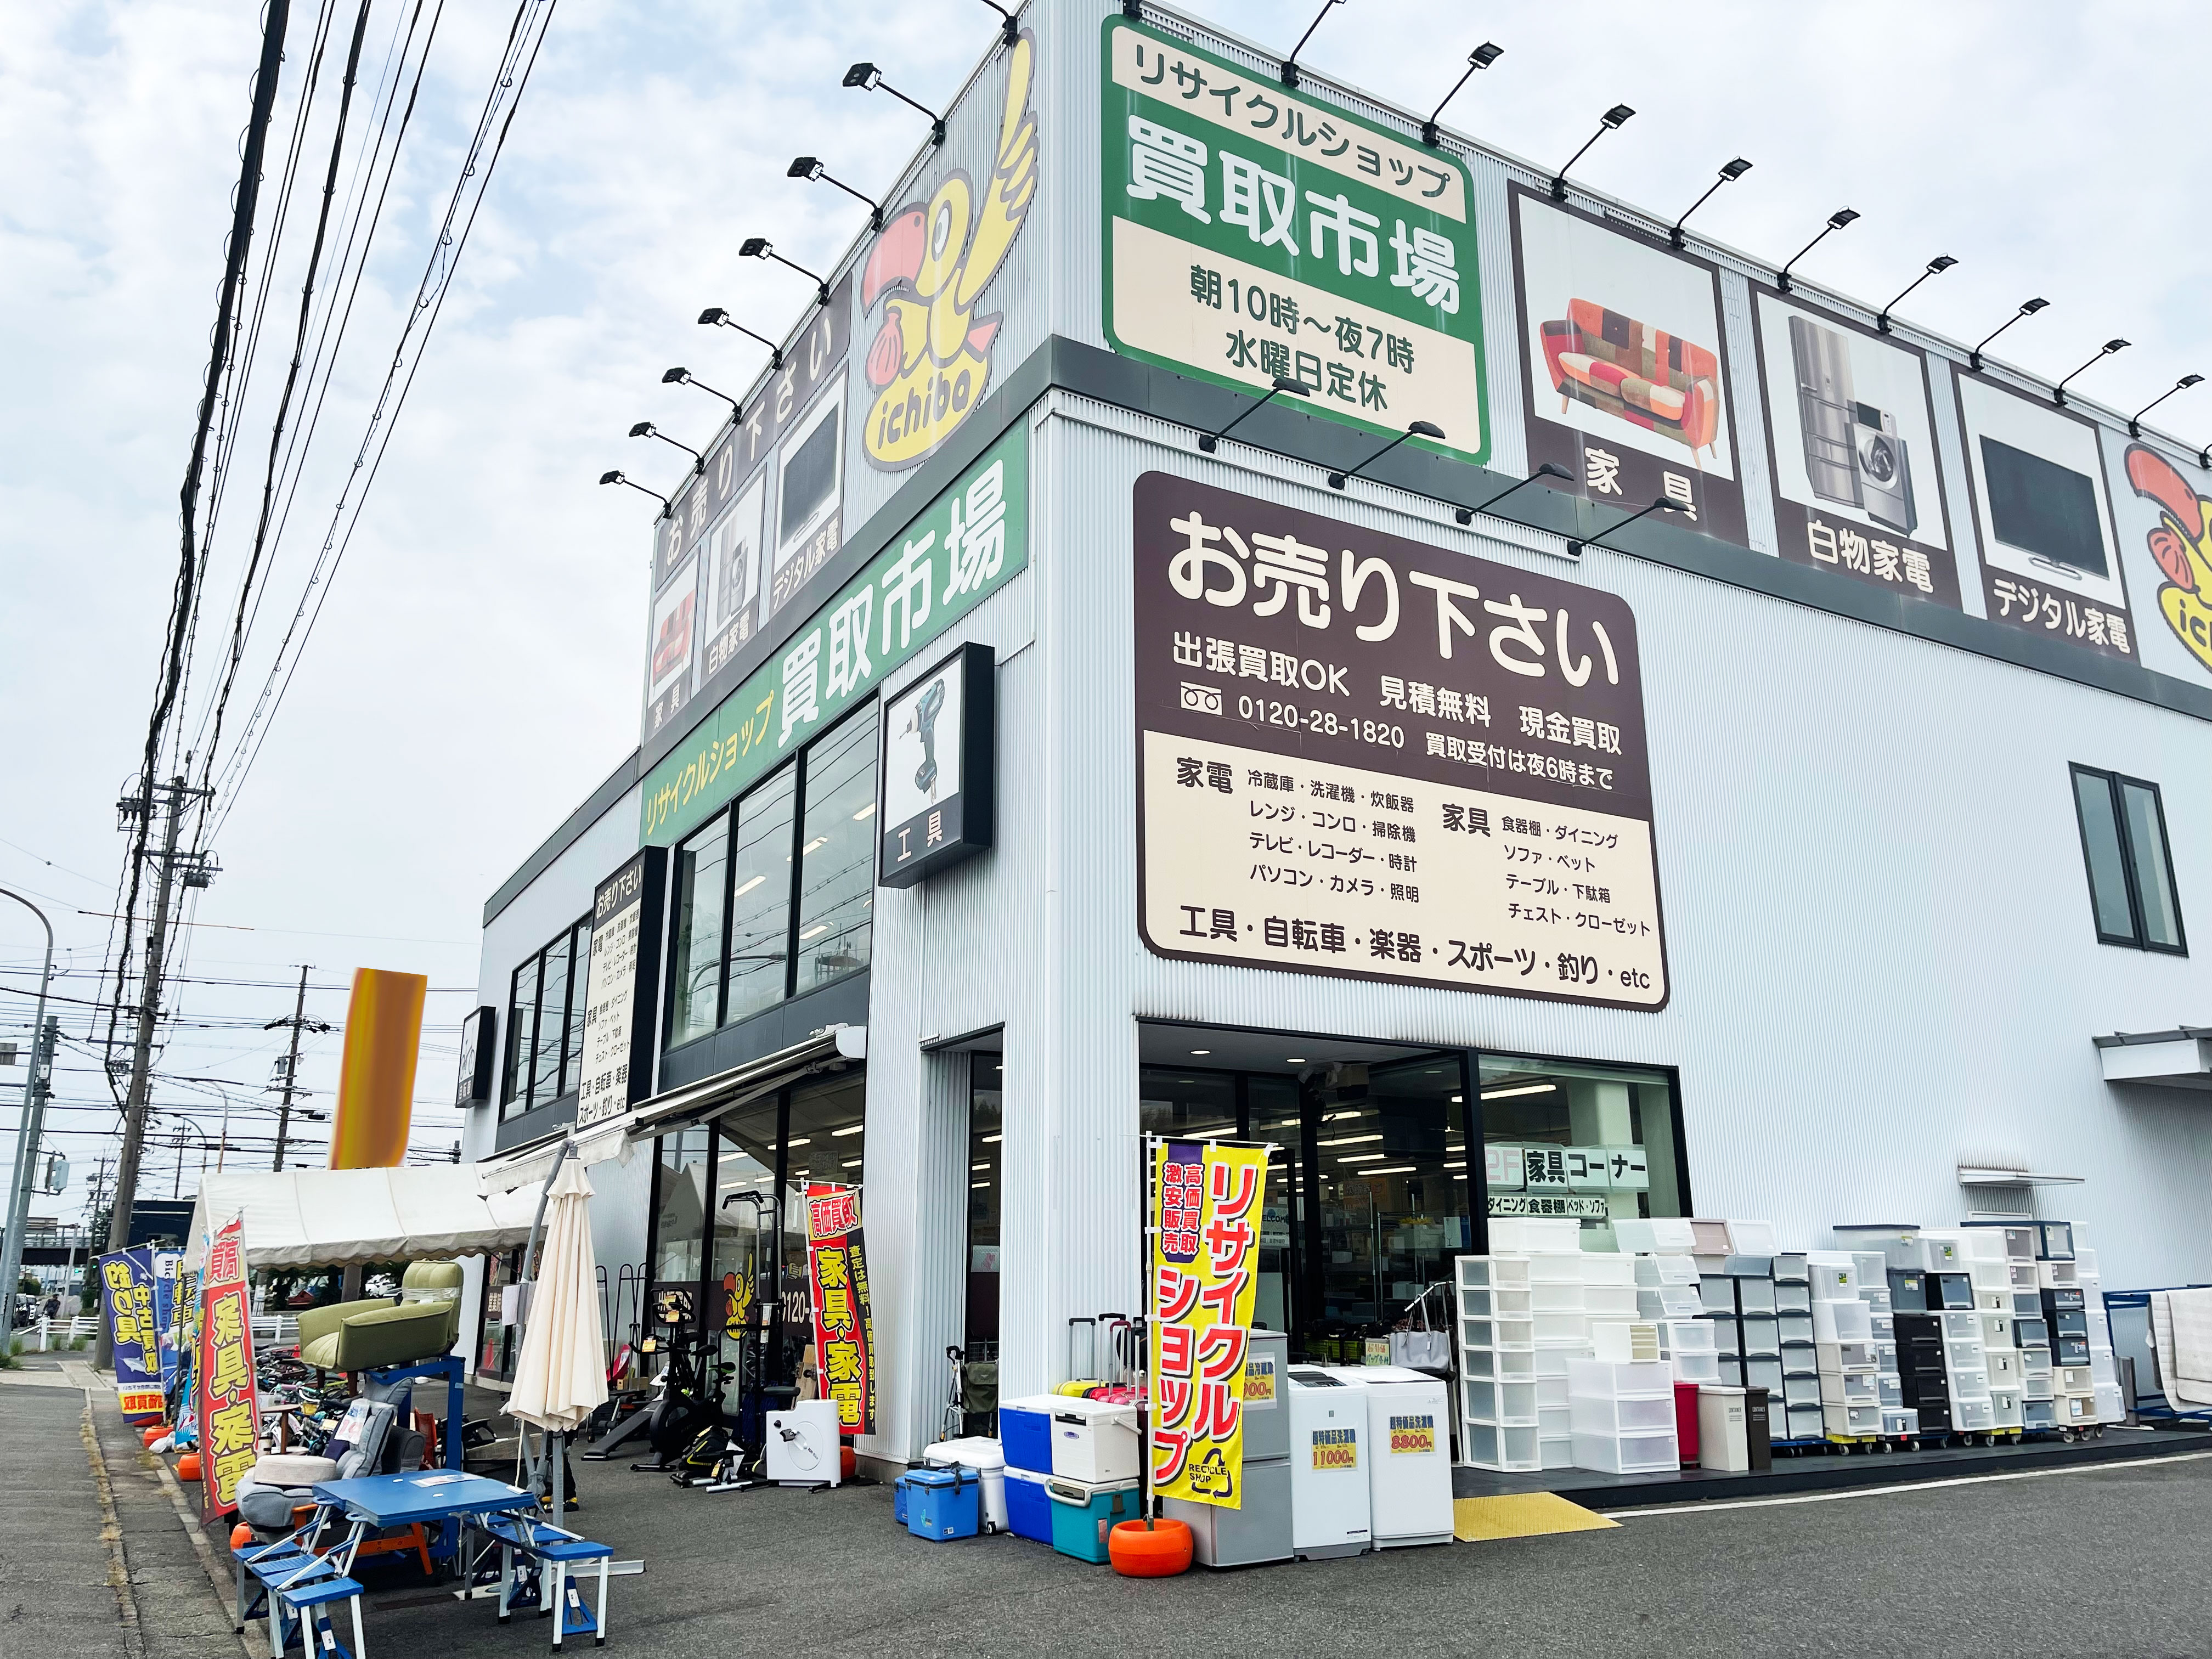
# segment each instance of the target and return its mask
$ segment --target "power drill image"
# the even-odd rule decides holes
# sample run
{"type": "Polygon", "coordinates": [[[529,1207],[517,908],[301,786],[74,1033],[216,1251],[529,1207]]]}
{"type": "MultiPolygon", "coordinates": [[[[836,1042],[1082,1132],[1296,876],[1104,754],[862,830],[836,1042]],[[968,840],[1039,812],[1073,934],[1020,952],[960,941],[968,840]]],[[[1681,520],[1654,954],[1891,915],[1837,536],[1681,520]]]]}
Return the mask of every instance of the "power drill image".
{"type": "Polygon", "coordinates": [[[915,787],[927,798],[933,800],[939,767],[935,754],[935,725],[946,701],[945,681],[940,676],[927,687],[910,716],[906,730],[918,733],[925,756],[915,775],[915,787]]]}

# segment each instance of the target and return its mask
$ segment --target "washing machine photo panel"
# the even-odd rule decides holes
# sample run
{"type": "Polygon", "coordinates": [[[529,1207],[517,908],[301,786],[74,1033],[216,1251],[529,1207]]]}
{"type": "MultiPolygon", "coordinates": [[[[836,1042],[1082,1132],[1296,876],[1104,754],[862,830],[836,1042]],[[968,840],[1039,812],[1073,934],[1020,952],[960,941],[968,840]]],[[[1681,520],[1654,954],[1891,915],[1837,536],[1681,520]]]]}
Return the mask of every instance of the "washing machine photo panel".
{"type": "Polygon", "coordinates": [[[1754,316],[1773,465],[1778,548],[1784,557],[1914,597],[1959,607],[1959,585],[1949,540],[1936,447],[1926,360],[1921,352],[1770,290],[1755,291],[1754,316]]]}
{"type": "Polygon", "coordinates": [[[731,660],[755,631],[757,611],[756,599],[766,477],[764,469],[750,483],[704,538],[701,635],[705,643],[700,678],[702,684],[731,660]]]}
{"type": "Polygon", "coordinates": [[[1573,475],[1559,487],[1592,500],[1637,509],[1663,495],[1679,505],[1671,521],[1742,545],[1744,534],[1723,347],[1718,269],[1601,219],[1516,186],[1512,197],[1529,466],[1554,461],[1573,475]]]}
{"type": "Polygon", "coordinates": [[[2096,425],[2058,407],[2009,391],[1977,375],[1955,370],[1990,617],[2059,637],[2105,654],[2136,658],[2133,624],[2116,543],[2096,425]]]}

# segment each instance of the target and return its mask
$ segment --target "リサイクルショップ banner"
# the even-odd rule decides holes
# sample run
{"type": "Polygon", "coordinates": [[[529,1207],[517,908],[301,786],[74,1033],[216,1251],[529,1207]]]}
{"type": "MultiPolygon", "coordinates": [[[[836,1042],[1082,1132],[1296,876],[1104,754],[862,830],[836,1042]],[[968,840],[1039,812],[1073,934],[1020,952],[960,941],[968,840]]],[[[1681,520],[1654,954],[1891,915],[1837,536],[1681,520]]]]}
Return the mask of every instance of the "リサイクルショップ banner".
{"type": "Polygon", "coordinates": [[[1136,721],[1140,811],[1139,928],[1149,948],[1164,956],[1655,1009],[1668,999],[1634,617],[1617,596],[1153,471],[1134,486],[1136,721]]]}

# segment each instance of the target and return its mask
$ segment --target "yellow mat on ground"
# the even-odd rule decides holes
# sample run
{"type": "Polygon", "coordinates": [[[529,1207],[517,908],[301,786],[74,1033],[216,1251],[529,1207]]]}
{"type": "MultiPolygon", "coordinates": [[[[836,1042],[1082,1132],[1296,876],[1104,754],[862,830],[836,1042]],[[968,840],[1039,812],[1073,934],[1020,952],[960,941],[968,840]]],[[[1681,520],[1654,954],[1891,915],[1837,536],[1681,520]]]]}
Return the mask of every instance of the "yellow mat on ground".
{"type": "Polygon", "coordinates": [[[1588,1510],[1553,1492],[1537,1492],[1481,1498],[1455,1498],[1455,1537],[1460,1541],[1475,1541],[1618,1528],[1619,1522],[1588,1510]]]}

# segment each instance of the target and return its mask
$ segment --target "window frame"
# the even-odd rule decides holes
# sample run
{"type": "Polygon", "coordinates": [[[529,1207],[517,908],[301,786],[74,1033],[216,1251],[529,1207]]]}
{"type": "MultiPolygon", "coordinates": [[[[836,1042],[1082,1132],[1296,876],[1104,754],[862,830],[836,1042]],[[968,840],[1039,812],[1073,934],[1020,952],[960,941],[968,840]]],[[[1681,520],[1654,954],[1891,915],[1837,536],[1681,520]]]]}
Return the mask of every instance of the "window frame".
{"type": "MultiPolygon", "coordinates": [[[[501,1122],[554,1105],[575,1091],[560,1091],[544,1102],[532,1103],[539,1036],[544,1018],[544,971],[547,956],[558,945],[568,947],[570,966],[559,1017],[562,1043],[553,1060],[555,1082],[560,1082],[569,1061],[568,1045],[572,1031],[569,1015],[586,992],[574,972],[576,943],[580,932],[587,951],[592,919],[588,911],[523,959],[510,974],[498,1121],[501,1122]],[[526,969],[533,973],[534,995],[529,1030],[518,1030],[516,996],[520,975],[526,969]]],[[[574,1030],[580,1049],[580,1027],[574,1030]]]]}
{"type": "Polygon", "coordinates": [[[2098,943],[2185,957],[2189,955],[2185,917],[2173,866],[2171,830],[2164,813],[2162,793],[2157,782],[2106,769],[2070,762],[2069,774],[2069,791],[2075,808],[2094,928],[2098,943]],[[2106,932],[2099,913],[2098,878],[2091,854],[2080,780],[2094,779],[2106,787],[2119,853],[2122,884],[2133,934],[2118,936],[2106,932]],[[2166,891],[2172,913],[2177,939],[2171,944],[2152,940],[2148,935],[2143,900],[2138,878],[2138,854],[2128,818],[2124,790],[2130,787],[2148,792],[2156,815],[2166,891]]]}

